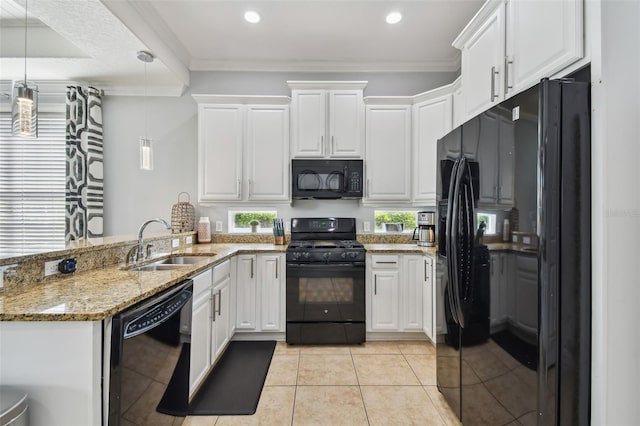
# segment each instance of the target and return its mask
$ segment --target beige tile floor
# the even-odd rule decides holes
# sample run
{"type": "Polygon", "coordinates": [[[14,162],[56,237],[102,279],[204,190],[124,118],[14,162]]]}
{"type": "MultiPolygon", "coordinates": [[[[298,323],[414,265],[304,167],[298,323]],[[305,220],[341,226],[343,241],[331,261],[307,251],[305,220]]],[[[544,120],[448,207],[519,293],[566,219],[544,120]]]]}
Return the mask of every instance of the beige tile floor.
{"type": "Polygon", "coordinates": [[[256,413],[251,416],[196,416],[186,418],[182,426],[241,425],[293,425],[297,426],[316,425],[460,425],[436,387],[436,359],[434,346],[427,342],[370,342],[356,346],[289,346],[279,341],[276,347],[256,413]]]}

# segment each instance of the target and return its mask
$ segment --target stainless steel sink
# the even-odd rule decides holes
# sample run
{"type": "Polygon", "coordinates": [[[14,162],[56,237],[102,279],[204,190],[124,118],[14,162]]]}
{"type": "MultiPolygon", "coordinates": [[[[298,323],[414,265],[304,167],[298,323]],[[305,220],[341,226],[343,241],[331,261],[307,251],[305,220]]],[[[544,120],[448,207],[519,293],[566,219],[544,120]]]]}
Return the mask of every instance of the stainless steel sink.
{"type": "Polygon", "coordinates": [[[187,256],[177,255],[179,256],[171,256],[167,258],[158,260],[144,265],[123,268],[130,271],[159,271],[174,270],[190,266],[201,262],[210,260],[212,255],[202,256],[197,255],[187,256]]]}
{"type": "Polygon", "coordinates": [[[133,271],[159,271],[176,270],[190,265],[184,264],[163,264],[156,262],[153,263],[129,268],[126,270],[133,271]]]}
{"type": "Polygon", "coordinates": [[[165,265],[190,265],[195,264],[201,262],[205,259],[209,258],[211,256],[173,256],[166,259],[156,262],[165,265]]]}

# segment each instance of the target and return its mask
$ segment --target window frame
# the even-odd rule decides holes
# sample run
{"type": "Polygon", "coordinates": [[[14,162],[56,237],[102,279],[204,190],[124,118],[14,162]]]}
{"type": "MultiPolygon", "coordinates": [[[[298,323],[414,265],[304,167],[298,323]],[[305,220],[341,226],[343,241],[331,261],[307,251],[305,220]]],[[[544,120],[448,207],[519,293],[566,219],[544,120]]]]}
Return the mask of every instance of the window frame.
{"type": "MultiPolygon", "coordinates": [[[[243,208],[241,209],[229,209],[227,217],[228,220],[227,225],[227,232],[230,234],[253,234],[249,228],[239,228],[235,227],[235,215],[239,213],[242,214],[274,214],[274,219],[278,217],[278,213],[277,210],[255,209],[249,209],[243,208]]],[[[273,234],[273,227],[259,227],[255,234],[273,234]]]]}

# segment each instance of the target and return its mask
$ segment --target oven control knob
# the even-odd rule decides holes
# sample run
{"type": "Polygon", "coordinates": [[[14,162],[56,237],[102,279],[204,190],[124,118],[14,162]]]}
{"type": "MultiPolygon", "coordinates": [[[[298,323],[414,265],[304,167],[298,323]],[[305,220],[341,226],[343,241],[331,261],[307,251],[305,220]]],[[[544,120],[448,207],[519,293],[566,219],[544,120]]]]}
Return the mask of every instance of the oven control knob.
{"type": "Polygon", "coordinates": [[[353,259],[357,257],[357,253],[355,252],[349,252],[349,256],[353,259]]]}
{"type": "Polygon", "coordinates": [[[310,253],[309,252],[306,252],[302,253],[302,254],[304,258],[308,258],[310,257],[310,253]]]}
{"type": "Polygon", "coordinates": [[[343,252],[342,254],[341,252],[341,256],[344,260],[347,256],[347,252],[343,252]]]}
{"type": "Polygon", "coordinates": [[[329,252],[325,252],[324,254],[323,252],[323,258],[326,260],[328,260],[330,256],[330,253],[329,252]]]}

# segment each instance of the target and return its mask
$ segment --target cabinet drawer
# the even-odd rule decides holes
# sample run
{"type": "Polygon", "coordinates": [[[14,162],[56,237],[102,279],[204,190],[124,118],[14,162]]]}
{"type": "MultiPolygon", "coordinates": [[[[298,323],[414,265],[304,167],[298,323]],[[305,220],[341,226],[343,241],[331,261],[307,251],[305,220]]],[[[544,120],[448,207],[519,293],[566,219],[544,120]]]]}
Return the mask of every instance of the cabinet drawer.
{"type": "Polygon", "coordinates": [[[196,276],[192,277],[193,281],[193,294],[194,300],[201,294],[206,291],[210,291],[212,284],[212,273],[211,269],[206,269],[208,270],[202,272],[196,276]]]}
{"type": "Polygon", "coordinates": [[[230,263],[232,263],[228,260],[216,266],[213,269],[213,283],[217,283],[226,277],[230,275],[230,263]]]}
{"type": "Polygon", "coordinates": [[[372,268],[377,269],[398,269],[399,265],[399,255],[371,255],[372,268]]]}

